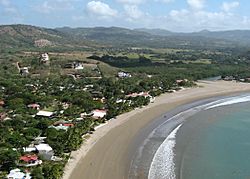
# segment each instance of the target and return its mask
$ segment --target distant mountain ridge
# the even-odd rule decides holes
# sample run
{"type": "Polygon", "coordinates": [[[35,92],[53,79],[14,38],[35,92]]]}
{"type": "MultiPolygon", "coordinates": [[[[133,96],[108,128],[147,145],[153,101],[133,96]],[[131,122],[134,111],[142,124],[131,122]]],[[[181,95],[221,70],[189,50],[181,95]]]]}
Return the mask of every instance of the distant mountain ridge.
{"type": "Polygon", "coordinates": [[[136,29],[136,30],[149,33],[152,35],[169,36],[198,36],[203,37],[220,39],[232,41],[239,43],[243,43],[245,45],[250,45],[250,30],[237,30],[219,31],[213,31],[205,30],[207,29],[198,32],[184,33],[172,32],[167,30],[161,29],[136,29]]]}
{"type": "Polygon", "coordinates": [[[65,27],[61,28],[56,28],[56,30],[70,35],[78,39],[83,39],[97,42],[98,43],[109,45],[113,45],[117,47],[121,46],[125,46],[132,47],[130,46],[160,48],[183,48],[187,47],[194,48],[224,48],[238,46],[238,42],[235,42],[228,39],[220,39],[213,37],[202,36],[199,34],[196,35],[191,33],[189,34],[172,32],[160,29],[135,29],[133,30],[124,28],[116,27],[105,27],[83,28],[76,28],[65,27]]]}
{"type": "Polygon", "coordinates": [[[105,27],[83,28],[75,28],[65,27],[52,29],[27,25],[2,25],[0,28],[0,48],[13,48],[11,49],[20,48],[62,48],[66,49],[69,48],[73,49],[77,48],[94,47],[103,47],[107,46],[120,47],[136,47],[167,48],[192,48],[205,49],[214,48],[212,49],[221,48],[235,48],[241,45],[250,46],[250,31],[246,30],[225,31],[217,32],[205,31],[190,33],[178,33],[160,29],[133,29],[135,30],[117,27],[105,27]]]}

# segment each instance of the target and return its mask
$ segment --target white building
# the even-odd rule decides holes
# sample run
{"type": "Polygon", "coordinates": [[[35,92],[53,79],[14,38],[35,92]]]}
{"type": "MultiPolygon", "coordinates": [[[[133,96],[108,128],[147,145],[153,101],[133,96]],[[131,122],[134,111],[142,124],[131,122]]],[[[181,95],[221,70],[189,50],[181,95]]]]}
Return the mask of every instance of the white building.
{"type": "Polygon", "coordinates": [[[49,57],[48,53],[43,53],[42,55],[41,53],[40,59],[42,63],[46,63],[49,62],[49,57]]]}
{"type": "Polygon", "coordinates": [[[37,151],[42,152],[49,153],[47,152],[53,151],[52,147],[51,147],[47,144],[38,144],[40,145],[35,145],[35,149],[36,147],[37,151]]]}
{"type": "Polygon", "coordinates": [[[75,70],[83,70],[84,68],[83,64],[81,63],[77,63],[76,61],[73,65],[75,70]]]}
{"type": "Polygon", "coordinates": [[[52,116],[54,113],[55,112],[43,111],[42,110],[40,111],[36,114],[36,116],[47,117],[52,117],[52,116]]]}
{"type": "Polygon", "coordinates": [[[22,67],[24,68],[20,68],[20,73],[21,75],[25,75],[29,74],[29,70],[28,67],[22,67]]]}
{"type": "Polygon", "coordinates": [[[35,145],[36,150],[39,152],[39,156],[40,155],[46,160],[51,160],[54,155],[54,151],[53,151],[52,147],[51,147],[47,144],[38,144],[40,145],[35,145]]]}
{"type": "Polygon", "coordinates": [[[11,170],[9,174],[7,176],[8,179],[31,179],[32,177],[31,178],[30,173],[24,173],[20,171],[22,170],[18,169],[14,169],[12,170],[11,170]]]}
{"type": "Polygon", "coordinates": [[[97,118],[102,118],[107,115],[107,110],[101,110],[97,109],[92,111],[93,115],[93,118],[99,119],[97,118]]]}
{"type": "Polygon", "coordinates": [[[133,76],[129,73],[123,72],[118,72],[118,77],[121,78],[129,78],[133,76]]]}
{"type": "Polygon", "coordinates": [[[47,144],[42,143],[37,145],[36,145],[32,147],[25,147],[23,148],[24,152],[35,152],[35,151],[47,153],[51,151],[53,151],[52,147],[51,147],[47,144]]]}

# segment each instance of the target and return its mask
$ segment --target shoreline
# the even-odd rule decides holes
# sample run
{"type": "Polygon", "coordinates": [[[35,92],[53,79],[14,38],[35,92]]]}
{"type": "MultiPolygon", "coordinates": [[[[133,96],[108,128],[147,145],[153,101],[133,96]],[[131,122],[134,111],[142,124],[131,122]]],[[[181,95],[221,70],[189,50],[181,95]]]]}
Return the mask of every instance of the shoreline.
{"type": "Polygon", "coordinates": [[[219,81],[214,82],[208,81],[199,81],[198,85],[204,87],[191,88],[175,92],[176,93],[166,93],[156,98],[155,102],[148,105],[142,108],[136,109],[130,112],[119,115],[116,119],[109,120],[107,124],[100,127],[94,132],[86,142],[84,142],[80,149],[71,153],[71,157],[64,170],[63,179],[67,179],[72,178],[76,179],[85,178],[127,178],[128,174],[129,163],[128,159],[129,153],[128,149],[134,136],[138,133],[140,129],[144,127],[162,114],[180,105],[186,104],[198,100],[218,96],[228,95],[230,94],[250,91],[250,84],[242,83],[219,81]]]}

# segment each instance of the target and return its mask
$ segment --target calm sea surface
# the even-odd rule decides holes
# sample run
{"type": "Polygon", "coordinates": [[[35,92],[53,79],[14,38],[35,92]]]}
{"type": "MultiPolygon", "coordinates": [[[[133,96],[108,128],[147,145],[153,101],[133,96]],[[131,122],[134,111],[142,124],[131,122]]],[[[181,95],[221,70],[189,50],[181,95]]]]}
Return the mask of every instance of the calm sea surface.
{"type": "Polygon", "coordinates": [[[222,106],[202,111],[190,117],[182,126],[179,130],[176,136],[175,154],[176,174],[176,178],[187,179],[250,179],[250,102],[245,102],[226,106],[222,106]]]}

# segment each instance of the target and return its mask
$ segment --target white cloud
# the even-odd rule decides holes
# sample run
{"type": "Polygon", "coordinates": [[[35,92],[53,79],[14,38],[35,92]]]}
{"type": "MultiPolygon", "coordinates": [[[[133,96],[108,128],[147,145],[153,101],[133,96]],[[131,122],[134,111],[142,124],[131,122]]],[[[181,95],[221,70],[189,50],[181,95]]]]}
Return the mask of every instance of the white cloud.
{"type": "Polygon", "coordinates": [[[193,9],[203,9],[205,5],[205,0],[187,0],[188,5],[193,9]]]}
{"type": "Polygon", "coordinates": [[[141,4],[145,2],[147,0],[117,0],[117,2],[124,4],[141,4]]]}
{"type": "Polygon", "coordinates": [[[167,22],[165,26],[163,25],[166,23],[160,23],[160,27],[175,31],[199,31],[204,29],[213,30],[224,30],[235,29],[236,27],[239,29],[245,29],[250,27],[250,18],[248,17],[244,17],[236,14],[230,13],[223,11],[213,12],[202,10],[192,11],[194,10],[181,9],[183,10],[172,10],[169,14],[169,15],[163,18],[163,17],[158,20],[159,22],[167,22]]]}
{"type": "Polygon", "coordinates": [[[119,14],[118,13],[115,9],[112,9],[109,5],[99,1],[92,1],[87,4],[87,12],[91,15],[96,15],[103,18],[115,17],[119,14]]]}
{"type": "Polygon", "coordinates": [[[229,12],[231,10],[238,7],[240,4],[238,1],[233,1],[235,2],[223,2],[222,7],[221,7],[223,11],[229,12]]]}
{"type": "Polygon", "coordinates": [[[126,13],[126,15],[128,18],[126,19],[130,20],[134,20],[141,19],[144,15],[144,13],[137,7],[139,6],[133,5],[126,5],[125,4],[124,9],[126,13]]]}

